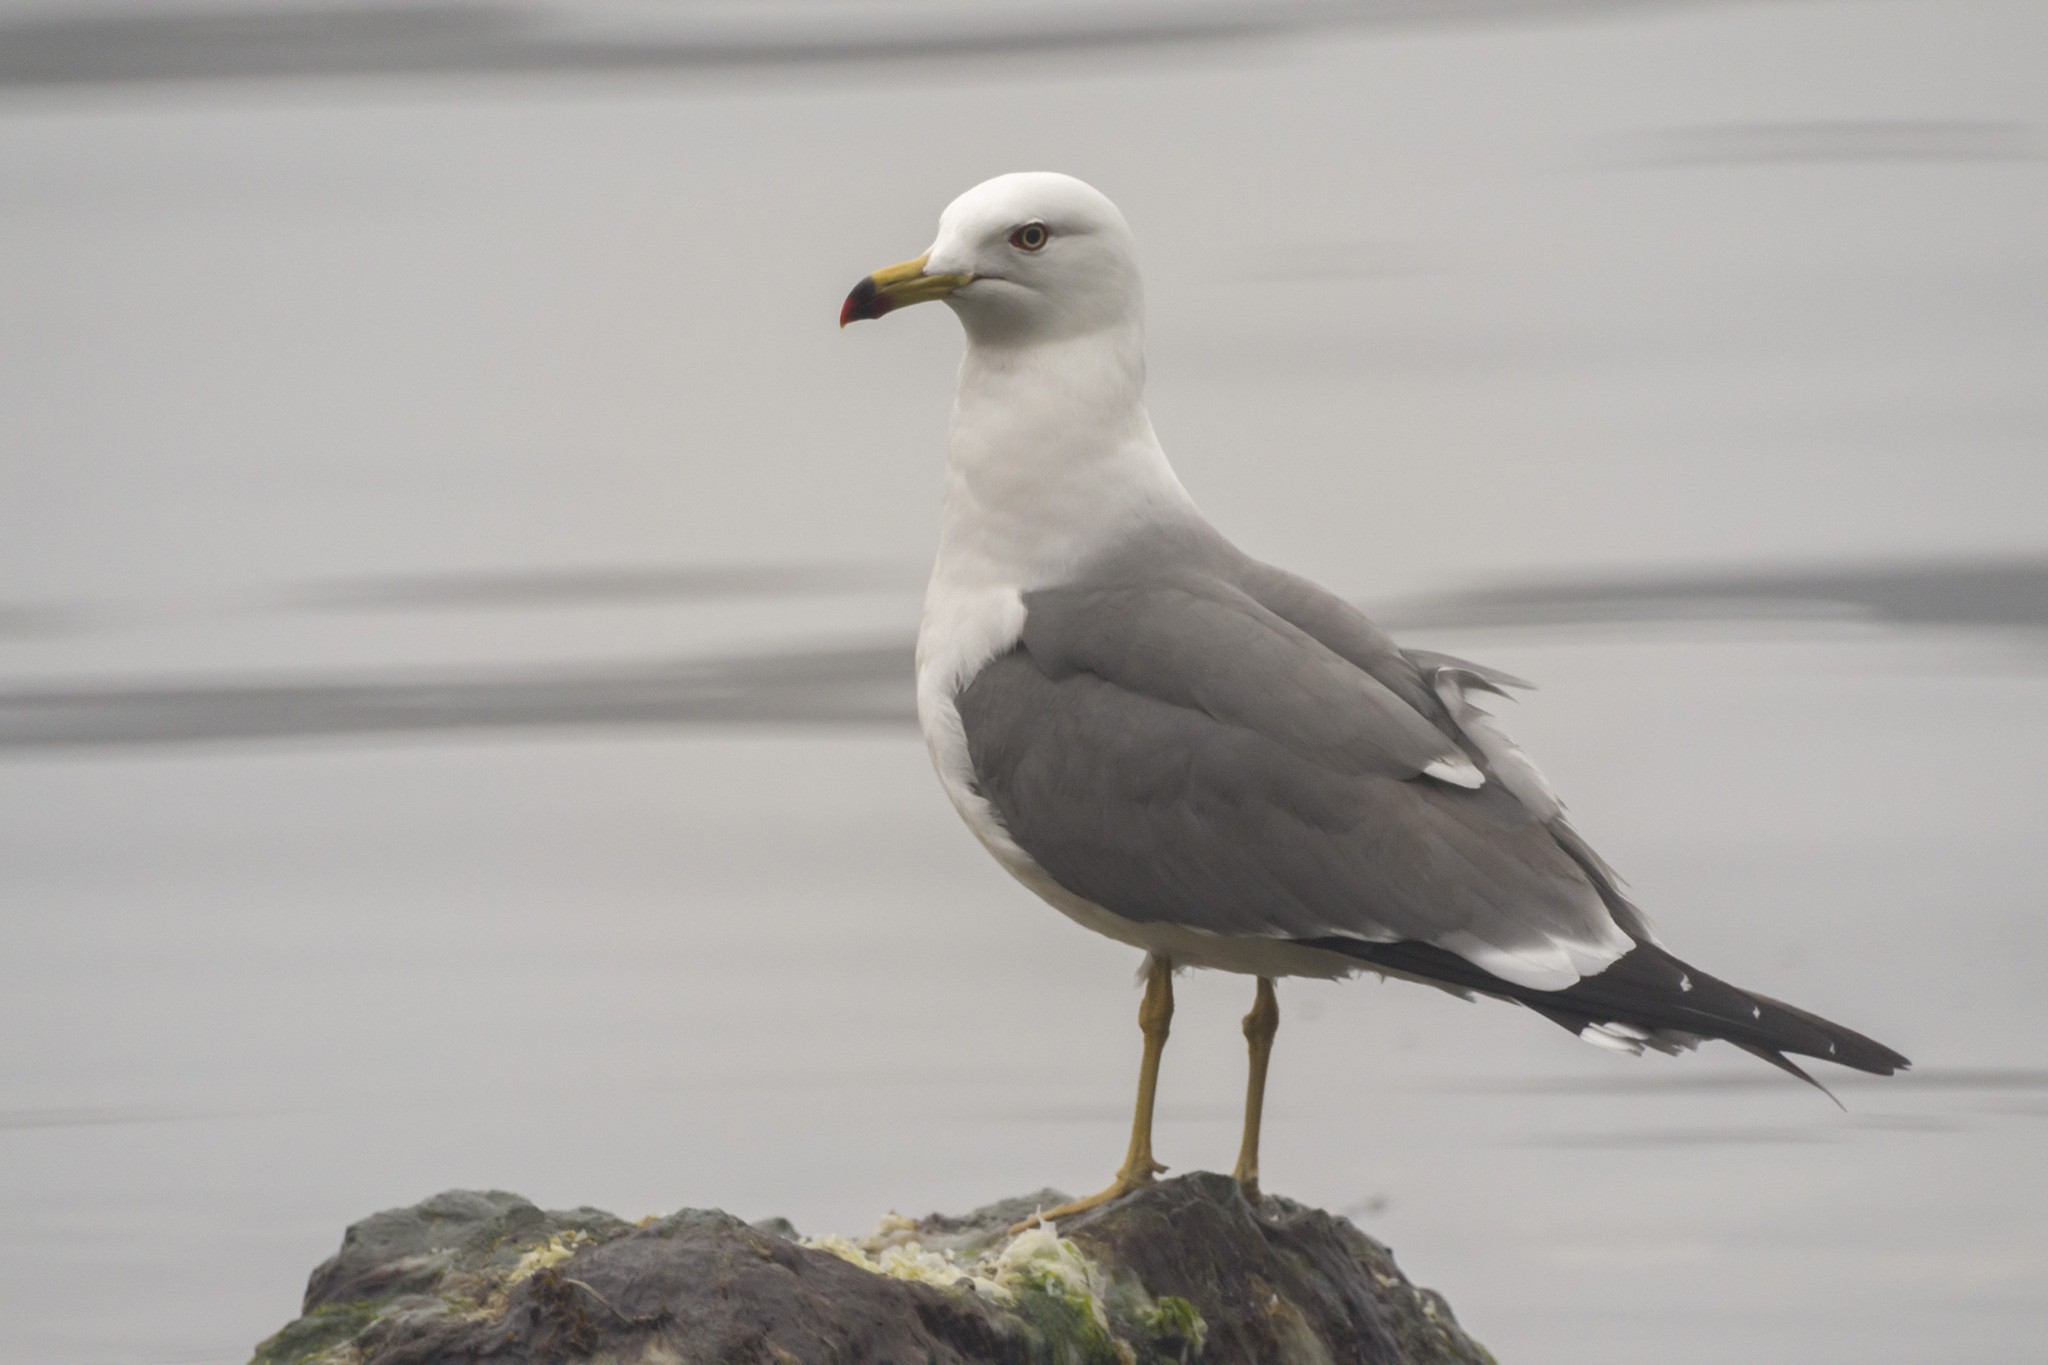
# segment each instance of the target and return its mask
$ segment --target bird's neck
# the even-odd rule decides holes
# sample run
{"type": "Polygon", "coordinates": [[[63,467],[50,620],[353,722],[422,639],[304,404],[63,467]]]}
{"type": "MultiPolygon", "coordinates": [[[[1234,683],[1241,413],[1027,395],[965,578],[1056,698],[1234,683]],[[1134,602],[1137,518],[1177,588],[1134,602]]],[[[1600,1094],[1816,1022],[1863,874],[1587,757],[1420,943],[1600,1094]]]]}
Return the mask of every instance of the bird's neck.
{"type": "Polygon", "coordinates": [[[1157,440],[1143,402],[1144,364],[1142,328],[1132,325],[1026,346],[971,344],[963,362],[951,427],[939,556],[934,581],[1028,591],[1067,580],[1077,565],[1110,551],[1136,530],[1169,522],[1201,520],[1157,440]]]}

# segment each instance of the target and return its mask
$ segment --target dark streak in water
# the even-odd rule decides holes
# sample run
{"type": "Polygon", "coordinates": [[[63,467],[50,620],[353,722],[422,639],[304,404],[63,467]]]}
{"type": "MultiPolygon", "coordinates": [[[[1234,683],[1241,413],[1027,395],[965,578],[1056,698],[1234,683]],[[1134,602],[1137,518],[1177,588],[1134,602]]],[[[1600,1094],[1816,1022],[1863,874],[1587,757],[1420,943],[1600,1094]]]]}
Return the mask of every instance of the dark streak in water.
{"type": "MultiPolygon", "coordinates": [[[[905,640],[854,647],[821,647],[778,654],[411,674],[249,678],[188,682],[117,680],[0,692],[0,752],[433,732],[701,725],[909,726],[915,723],[912,642],[905,640]]],[[[2018,561],[1777,573],[1749,572],[1574,580],[1477,590],[1416,600],[1376,613],[1389,624],[1407,628],[1545,627],[1824,616],[1903,626],[2048,627],[2048,561],[2018,561]]],[[[631,569],[372,581],[313,590],[291,599],[309,607],[420,610],[573,606],[672,596],[713,600],[773,593],[846,593],[855,581],[893,590],[908,583],[902,571],[874,566],[858,574],[843,566],[631,569]]]]}
{"type": "Polygon", "coordinates": [[[0,750],[40,750],[118,745],[149,745],[418,732],[730,724],[907,726],[915,723],[911,647],[894,644],[787,654],[629,664],[603,668],[502,671],[464,675],[75,687],[0,694],[0,750]]]}
{"type": "Polygon", "coordinates": [[[1127,52],[1236,43],[1341,28],[1499,22],[1564,15],[1677,7],[1685,0],[1279,0],[1268,3],[926,6],[877,10],[816,6],[762,6],[707,15],[678,9],[443,3],[341,7],[275,7],[74,15],[40,14],[0,23],[0,88],[352,77],[609,74],[794,69],[1127,52]]]}
{"type": "MultiPolygon", "coordinates": [[[[1851,565],[1817,569],[1703,570],[1518,581],[1514,586],[1482,587],[1381,605],[1371,613],[1387,624],[1418,628],[1703,620],[1847,619],[1916,626],[2008,626],[2048,628],[2048,559],[2017,557],[1932,563],[1851,565]]],[[[728,600],[766,596],[912,592],[921,586],[922,568],[886,563],[815,564],[798,562],[749,565],[613,566],[372,578],[313,585],[286,594],[285,605],[318,610],[430,610],[569,606],[645,600],[728,600]]],[[[39,619],[56,619],[48,609],[37,609],[39,619]]]]}
{"type": "Polygon", "coordinates": [[[1744,570],[1605,576],[1531,581],[1414,599],[1384,607],[1379,614],[1387,624],[1417,627],[1543,626],[1707,620],[1837,619],[1907,626],[1977,626],[2048,629],[2048,559],[2014,558],[1909,565],[1887,564],[1811,570],[1744,570]]]}

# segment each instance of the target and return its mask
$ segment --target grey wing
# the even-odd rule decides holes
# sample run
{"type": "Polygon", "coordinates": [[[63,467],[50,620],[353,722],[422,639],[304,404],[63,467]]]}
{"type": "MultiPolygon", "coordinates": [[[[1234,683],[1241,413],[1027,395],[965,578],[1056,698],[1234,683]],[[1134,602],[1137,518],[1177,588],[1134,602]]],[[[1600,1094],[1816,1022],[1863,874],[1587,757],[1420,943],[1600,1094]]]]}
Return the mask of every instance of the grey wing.
{"type": "Polygon", "coordinates": [[[1383,685],[1357,687],[1346,680],[1370,677],[1236,590],[1175,583],[1030,594],[1021,644],[982,670],[956,699],[977,783],[1017,843],[1064,888],[1137,923],[1172,923],[1220,935],[1425,942],[1455,953],[1505,979],[1540,989],[1561,989],[1631,948],[1586,872],[1536,816],[1497,781],[1470,788],[1418,775],[1453,737],[1383,685]]]}
{"type": "Polygon", "coordinates": [[[1390,636],[1356,607],[1298,575],[1246,558],[1232,566],[1238,587],[1264,607],[1312,637],[1357,668],[1373,676],[1419,711],[1449,729],[1435,694],[1412,655],[1398,647],[1390,636]]]}
{"type": "Polygon", "coordinates": [[[1548,828],[1554,840],[1580,867],[1619,926],[1637,942],[1656,942],[1648,917],[1622,892],[1620,878],[1568,821],[1560,798],[1534,763],[1475,700],[1475,694],[1508,695],[1507,689],[1532,689],[1534,684],[1496,669],[1433,651],[1404,649],[1356,607],[1304,578],[1256,561],[1241,559],[1233,565],[1235,580],[1249,596],[1402,696],[1447,733],[1456,734],[1471,750],[1489,779],[1502,785],[1548,828]]]}

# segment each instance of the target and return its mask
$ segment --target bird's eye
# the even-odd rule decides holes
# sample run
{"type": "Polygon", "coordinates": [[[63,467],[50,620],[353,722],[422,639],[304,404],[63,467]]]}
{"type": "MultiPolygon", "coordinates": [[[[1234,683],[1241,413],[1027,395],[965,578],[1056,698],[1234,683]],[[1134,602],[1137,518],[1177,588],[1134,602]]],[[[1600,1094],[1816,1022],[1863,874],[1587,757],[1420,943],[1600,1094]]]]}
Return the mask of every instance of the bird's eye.
{"type": "Polygon", "coordinates": [[[1021,250],[1032,252],[1042,249],[1049,239],[1050,233],[1043,223],[1034,221],[1018,227],[1009,237],[1010,244],[1021,250]]]}

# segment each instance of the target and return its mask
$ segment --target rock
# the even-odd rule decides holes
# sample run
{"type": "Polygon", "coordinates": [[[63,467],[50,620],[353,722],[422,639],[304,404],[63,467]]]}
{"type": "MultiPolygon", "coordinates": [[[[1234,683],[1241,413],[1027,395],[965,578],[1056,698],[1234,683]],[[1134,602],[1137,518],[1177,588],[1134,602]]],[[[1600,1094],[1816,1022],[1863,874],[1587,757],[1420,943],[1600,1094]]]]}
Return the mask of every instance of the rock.
{"type": "Polygon", "coordinates": [[[782,1218],[749,1225],[722,1212],[690,1210],[633,1225],[591,1208],[546,1213],[515,1194],[454,1191],[350,1226],[339,1253],[312,1272],[301,1317],[257,1347],[253,1365],[544,1365],[585,1358],[609,1365],[826,1365],[1128,1365],[1200,1361],[1207,1365],[1491,1365],[1491,1357],[1460,1330],[1443,1299],[1406,1281],[1388,1250],[1340,1218],[1272,1196],[1252,1207],[1228,1177],[1200,1173],[1161,1183],[1060,1225],[1009,1236],[1009,1225],[1064,1198],[1052,1190],[1001,1202],[962,1217],[888,1218],[860,1244],[831,1236],[800,1241],[782,1218]]]}
{"type": "Polygon", "coordinates": [[[1195,1305],[1207,1327],[1204,1362],[1351,1361],[1433,1365],[1492,1360],[1490,1355],[1462,1332],[1441,1295],[1413,1286],[1397,1267],[1391,1251],[1343,1218],[1269,1195],[1255,1208],[1239,1195],[1234,1179],[1201,1172],[1153,1186],[1138,1195],[1071,1220],[1061,1229],[1090,1255],[1139,1281],[1154,1294],[1175,1295],[1195,1305]]]}

